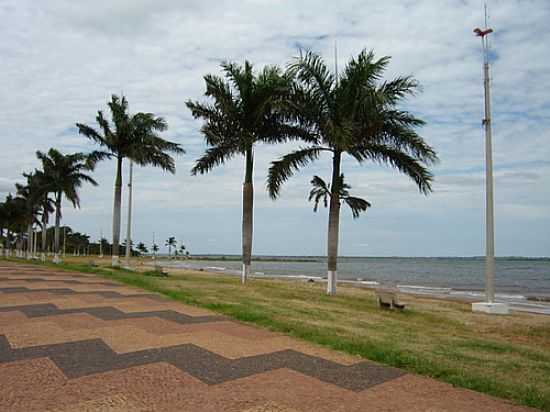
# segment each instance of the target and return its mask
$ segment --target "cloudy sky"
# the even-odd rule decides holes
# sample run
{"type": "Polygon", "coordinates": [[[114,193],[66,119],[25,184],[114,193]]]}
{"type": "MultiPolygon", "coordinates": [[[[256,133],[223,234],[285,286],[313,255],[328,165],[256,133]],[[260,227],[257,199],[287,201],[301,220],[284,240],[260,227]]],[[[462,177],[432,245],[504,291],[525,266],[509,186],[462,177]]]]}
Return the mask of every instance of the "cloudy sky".
{"type": "MultiPolygon", "coordinates": [[[[364,47],[393,58],[386,77],[412,73],[423,86],[423,94],[407,102],[407,108],[428,122],[421,133],[440,155],[433,195],[421,196],[410,181],[391,170],[376,165],[359,167],[348,157],[343,168],[355,194],[368,198],[374,206],[365,216],[353,222],[350,211],[342,210],[341,255],[462,256],[483,254],[484,176],[481,63],[480,43],[471,30],[483,24],[482,0],[458,1],[415,0],[405,1],[273,1],[84,0],[0,0],[0,84],[3,92],[0,101],[0,196],[7,194],[23,172],[38,166],[33,152],[55,147],[67,152],[95,148],[75,131],[74,122],[93,123],[97,110],[104,109],[110,94],[126,94],[132,111],[151,111],[166,118],[170,128],[165,137],[181,143],[188,153],[178,159],[175,177],[150,168],[138,168],[135,173],[135,239],[151,244],[153,231],[161,241],[172,235],[184,241],[192,253],[240,253],[242,159],[236,159],[206,176],[190,177],[189,169],[205,147],[198,131],[200,124],[192,119],[184,104],[187,99],[200,99],[204,89],[203,74],[218,73],[221,60],[252,61],[258,68],[266,64],[286,64],[302,47],[322,53],[332,66],[334,40],[338,42],[340,68],[364,47]]],[[[492,36],[496,221],[496,250],[498,255],[550,256],[550,235],[550,3],[546,0],[491,0],[489,21],[496,33],[492,36]]],[[[327,217],[326,209],[314,214],[307,200],[310,179],[315,173],[329,179],[329,159],[323,158],[288,181],[278,202],[271,201],[264,192],[268,163],[290,149],[289,145],[257,148],[255,176],[256,193],[254,254],[321,255],[325,253],[327,217]]],[[[84,187],[80,211],[65,207],[65,222],[97,239],[101,231],[110,237],[115,163],[107,160],[96,169],[99,187],[84,187]]]]}

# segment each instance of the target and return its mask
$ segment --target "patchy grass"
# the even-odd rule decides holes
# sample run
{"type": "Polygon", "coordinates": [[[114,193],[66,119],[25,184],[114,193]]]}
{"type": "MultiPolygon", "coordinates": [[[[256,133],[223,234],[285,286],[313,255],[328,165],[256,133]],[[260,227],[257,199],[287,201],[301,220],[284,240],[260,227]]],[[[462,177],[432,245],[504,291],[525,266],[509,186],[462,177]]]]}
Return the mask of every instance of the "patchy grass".
{"type": "Polygon", "coordinates": [[[507,316],[493,316],[472,313],[468,304],[409,296],[403,296],[408,308],[402,312],[379,310],[372,291],[350,287],[340,287],[338,297],[325,296],[322,284],[291,281],[255,279],[243,286],[237,277],[190,271],[171,271],[168,277],[145,276],[141,273],[73,263],[66,263],[55,268],[98,274],[137,287],[162,294],[181,302],[202,307],[311,342],[434,378],[456,385],[510,400],[550,412],[550,317],[538,315],[518,314],[507,316]]]}

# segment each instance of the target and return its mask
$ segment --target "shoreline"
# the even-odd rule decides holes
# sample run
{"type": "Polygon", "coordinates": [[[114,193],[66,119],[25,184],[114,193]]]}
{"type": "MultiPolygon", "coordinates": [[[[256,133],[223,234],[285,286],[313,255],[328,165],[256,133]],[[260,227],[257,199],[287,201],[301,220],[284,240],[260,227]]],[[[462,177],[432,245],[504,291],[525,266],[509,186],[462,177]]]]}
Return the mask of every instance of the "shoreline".
{"type": "MultiPolygon", "coordinates": [[[[391,287],[396,288],[399,293],[420,298],[424,297],[468,304],[484,300],[486,294],[480,289],[473,289],[433,286],[403,284],[397,283],[391,287]]],[[[542,315],[550,315],[550,295],[524,295],[504,292],[495,294],[496,301],[508,304],[513,311],[524,312],[542,315]]],[[[149,268],[160,267],[168,271],[194,271],[209,274],[234,276],[239,277],[241,272],[223,267],[209,266],[198,268],[185,265],[185,261],[173,261],[160,260],[156,262],[150,261],[141,263],[149,268]]],[[[304,275],[278,275],[255,272],[249,276],[253,279],[261,279],[326,283],[326,278],[318,276],[304,275]]],[[[340,279],[337,283],[349,286],[373,291],[380,287],[386,287],[390,285],[374,280],[360,280],[340,279]]]]}

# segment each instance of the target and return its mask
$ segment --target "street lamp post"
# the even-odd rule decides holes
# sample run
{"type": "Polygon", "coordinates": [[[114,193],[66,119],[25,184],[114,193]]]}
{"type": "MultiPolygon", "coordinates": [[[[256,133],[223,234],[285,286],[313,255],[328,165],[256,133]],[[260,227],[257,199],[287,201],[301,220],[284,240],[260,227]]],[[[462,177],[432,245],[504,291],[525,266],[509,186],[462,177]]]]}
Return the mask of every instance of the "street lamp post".
{"type": "Polygon", "coordinates": [[[127,225],[126,248],[126,266],[130,268],[131,246],[131,231],[132,209],[132,191],[133,169],[133,163],[134,162],[130,161],[129,172],[128,195],[128,208],[127,225]]]}
{"type": "Polygon", "coordinates": [[[493,29],[487,27],[487,8],[485,5],[485,29],[475,28],[474,33],[481,38],[483,54],[483,73],[484,95],[484,118],[482,122],[484,127],[485,134],[486,188],[486,212],[485,227],[486,231],[485,235],[486,245],[485,270],[485,285],[486,301],[473,303],[471,308],[475,312],[481,312],[499,314],[507,314],[509,309],[507,304],[495,302],[495,290],[494,286],[495,270],[494,225],[494,199],[493,176],[492,139],[491,100],[490,91],[489,48],[487,36],[493,32],[493,29]]]}

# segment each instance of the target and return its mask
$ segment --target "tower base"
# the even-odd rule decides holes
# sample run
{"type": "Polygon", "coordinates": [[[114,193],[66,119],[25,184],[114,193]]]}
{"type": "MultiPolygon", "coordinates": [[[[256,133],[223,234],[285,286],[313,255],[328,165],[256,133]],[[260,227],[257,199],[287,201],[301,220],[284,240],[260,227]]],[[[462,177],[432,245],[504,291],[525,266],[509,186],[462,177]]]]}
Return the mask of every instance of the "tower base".
{"type": "Polygon", "coordinates": [[[508,304],[504,303],[488,302],[477,302],[472,304],[472,312],[486,313],[489,314],[509,314],[509,308],[508,304]]]}

